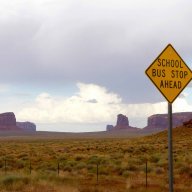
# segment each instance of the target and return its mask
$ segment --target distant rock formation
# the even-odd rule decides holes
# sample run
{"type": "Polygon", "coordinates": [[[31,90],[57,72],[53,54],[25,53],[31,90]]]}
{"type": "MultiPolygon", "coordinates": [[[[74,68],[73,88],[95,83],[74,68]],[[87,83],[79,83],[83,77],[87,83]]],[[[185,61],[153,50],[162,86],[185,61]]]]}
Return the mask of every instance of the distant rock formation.
{"type": "Polygon", "coordinates": [[[106,130],[108,131],[119,130],[123,130],[136,131],[140,129],[137,128],[129,126],[129,121],[127,116],[126,118],[126,116],[122,114],[118,114],[117,117],[117,121],[116,126],[111,125],[107,125],[106,130]]]}
{"type": "Polygon", "coordinates": [[[8,113],[4,113],[0,114],[0,130],[19,130],[18,126],[17,128],[16,125],[16,120],[15,116],[13,112],[6,112],[8,113]]]}
{"type": "Polygon", "coordinates": [[[183,122],[183,126],[185,127],[192,128],[192,119],[188,120],[190,121],[183,122]]]}
{"type": "Polygon", "coordinates": [[[16,119],[14,113],[10,112],[6,112],[8,113],[4,113],[0,114],[0,125],[11,126],[15,126],[16,124],[16,119]]]}
{"type": "Polygon", "coordinates": [[[36,126],[34,123],[26,122],[22,122],[24,123],[18,122],[17,124],[15,114],[12,112],[7,112],[5,113],[0,114],[0,131],[36,131],[36,126]]]}
{"type": "MultiPolygon", "coordinates": [[[[148,123],[144,130],[151,130],[156,131],[163,130],[168,128],[168,114],[156,114],[149,117],[148,118],[148,123]]],[[[172,122],[173,128],[176,127],[183,125],[183,122],[188,121],[191,119],[192,119],[192,112],[183,112],[179,113],[173,113],[172,116],[172,122]]]]}
{"type": "Polygon", "coordinates": [[[16,122],[16,126],[20,128],[21,130],[26,131],[35,132],[36,130],[36,125],[34,123],[28,122],[16,122]]]}
{"type": "Polygon", "coordinates": [[[107,131],[109,131],[113,129],[115,127],[112,125],[107,125],[106,128],[107,131]]]}
{"type": "MultiPolygon", "coordinates": [[[[112,131],[117,130],[115,131],[121,130],[136,131],[140,131],[144,133],[150,133],[164,130],[168,128],[168,114],[155,114],[149,117],[148,118],[147,126],[141,129],[140,128],[132,127],[129,124],[128,116],[127,118],[124,114],[121,114],[117,115],[117,122],[115,126],[111,125],[107,125],[106,130],[108,131],[112,131]]],[[[180,126],[192,127],[192,112],[182,112],[178,113],[173,113],[172,116],[172,124],[173,128],[180,126]]]]}
{"type": "Polygon", "coordinates": [[[116,127],[122,128],[126,127],[124,128],[129,127],[129,124],[128,117],[126,117],[126,116],[122,114],[118,114],[117,119],[116,127]]]}

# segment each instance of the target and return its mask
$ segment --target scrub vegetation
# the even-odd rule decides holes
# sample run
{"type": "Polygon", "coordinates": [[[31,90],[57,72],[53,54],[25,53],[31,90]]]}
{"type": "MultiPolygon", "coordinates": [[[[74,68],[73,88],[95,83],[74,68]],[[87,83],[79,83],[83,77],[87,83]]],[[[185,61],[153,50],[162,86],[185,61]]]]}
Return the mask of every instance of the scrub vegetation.
{"type": "MultiPolygon", "coordinates": [[[[148,136],[143,136],[135,138],[115,138],[104,138],[100,139],[96,138],[76,139],[64,137],[59,139],[49,138],[35,138],[32,136],[26,138],[25,136],[19,137],[0,137],[0,191],[5,192],[11,191],[30,192],[50,191],[53,192],[135,192],[157,192],[168,191],[168,163],[167,130],[159,133],[148,136]],[[146,161],[147,163],[147,188],[146,185],[146,161]]],[[[187,192],[192,191],[192,128],[187,128],[182,127],[173,129],[174,181],[174,189],[178,192],[187,192]]]]}

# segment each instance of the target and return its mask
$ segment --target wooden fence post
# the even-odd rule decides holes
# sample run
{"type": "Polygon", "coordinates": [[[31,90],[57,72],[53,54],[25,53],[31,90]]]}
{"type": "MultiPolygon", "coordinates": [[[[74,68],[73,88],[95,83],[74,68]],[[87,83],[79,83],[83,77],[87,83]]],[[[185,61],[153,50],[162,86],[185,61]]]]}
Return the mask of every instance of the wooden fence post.
{"type": "Polygon", "coordinates": [[[99,169],[99,164],[97,162],[97,183],[98,185],[98,181],[99,169]]]}
{"type": "Polygon", "coordinates": [[[57,172],[59,176],[60,170],[60,165],[58,161],[58,167],[57,172]]]}
{"type": "Polygon", "coordinates": [[[6,175],[7,172],[7,162],[5,158],[4,165],[4,169],[6,175]]]}
{"type": "Polygon", "coordinates": [[[147,176],[148,170],[148,163],[146,159],[146,171],[145,169],[146,175],[146,189],[148,186],[148,179],[147,181],[148,178],[148,174],[147,176]]]}
{"type": "Polygon", "coordinates": [[[31,162],[30,160],[30,168],[29,166],[30,172],[30,176],[31,174],[31,169],[32,171],[31,162]]]}

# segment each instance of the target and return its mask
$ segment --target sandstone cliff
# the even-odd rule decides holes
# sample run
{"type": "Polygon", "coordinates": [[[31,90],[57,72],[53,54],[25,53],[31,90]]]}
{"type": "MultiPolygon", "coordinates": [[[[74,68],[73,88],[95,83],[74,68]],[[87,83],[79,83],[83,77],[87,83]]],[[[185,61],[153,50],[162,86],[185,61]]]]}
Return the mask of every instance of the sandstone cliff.
{"type": "Polygon", "coordinates": [[[16,122],[16,126],[20,128],[20,129],[24,131],[28,131],[32,132],[36,131],[36,125],[34,123],[28,122],[16,122]]]}
{"type": "Polygon", "coordinates": [[[107,125],[106,130],[108,131],[121,130],[136,131],[140,129],[133,127],[132,128],[129,124],[128,116],[127,118],[126,116],[122,114],[118,114],[117,117],[117,122],[115,126],[111,125],[107,125]]]}
{"type": "Polygon", "coordinates": [[[0,131],[36,131],[36,125],[34,123],[26,122],[16,122],[16,118],[14,113],[12,112],[8,112],[0,114],[0,131]]]}
{"type": "MultiPolygon", "coordinates": [[[[165,129],[169,128],[168,127],[168,114],[156,114],[149,117],[148,116],[148,121],[147,126],[143,129],[146,130],[152,130],[157,131],[165,129]]],[[[173,113],[172,116],[172,122],[173,128],[176,127],[183,125],[183,122],[188,121],[191,119],[192,119],[192,112],[183,112],[179,113],[173,113]]]]}
{"type": "MultiPolygon", "coordinates": [[[[120,130],[136,131],[147,132],[151,133],[154,132],[160,131],[168,128],[168,114],[155,114],[149,117],[148,118],[147,126],[142,129],[137,128],[133,127],[130,126],[129,123],[128,117],[124,116],[126,115],[119,114],[117,117],[117,122],[115,126],[111,125],[107,125],[106,129],[107,131],[120,130]]],[[[192,127],[192,112],[181,112],[179,113],[173,113],[172,116],[172,122],[173,128],[184,125],[188,127],[192,127]]]]}
{"type": "Polygon", "coordinates": [[[6,112],[8,113],[4,113],[0,114],[0,130],[6,131],[9,130],[19,130],[18,126],[17,128],[16,125],[16,120],[15,116],[13,112],[6,112]]]}

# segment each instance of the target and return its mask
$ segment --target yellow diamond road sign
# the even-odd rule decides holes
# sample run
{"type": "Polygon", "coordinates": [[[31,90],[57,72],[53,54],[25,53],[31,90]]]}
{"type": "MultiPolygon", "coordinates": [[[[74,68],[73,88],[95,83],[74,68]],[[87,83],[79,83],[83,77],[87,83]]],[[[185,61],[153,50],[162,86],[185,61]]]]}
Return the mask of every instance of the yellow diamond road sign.
{"type": "Polygon", "coordinates": [[[192,77],[192,73],[188,66],[187,66],[183,60],[176,51],[170,43],[160,54],[154,61],[147,69],[145,72],[146,74],[167,100],[170,103],[172,103],[187,85],[190,81],[192,77]]]}

